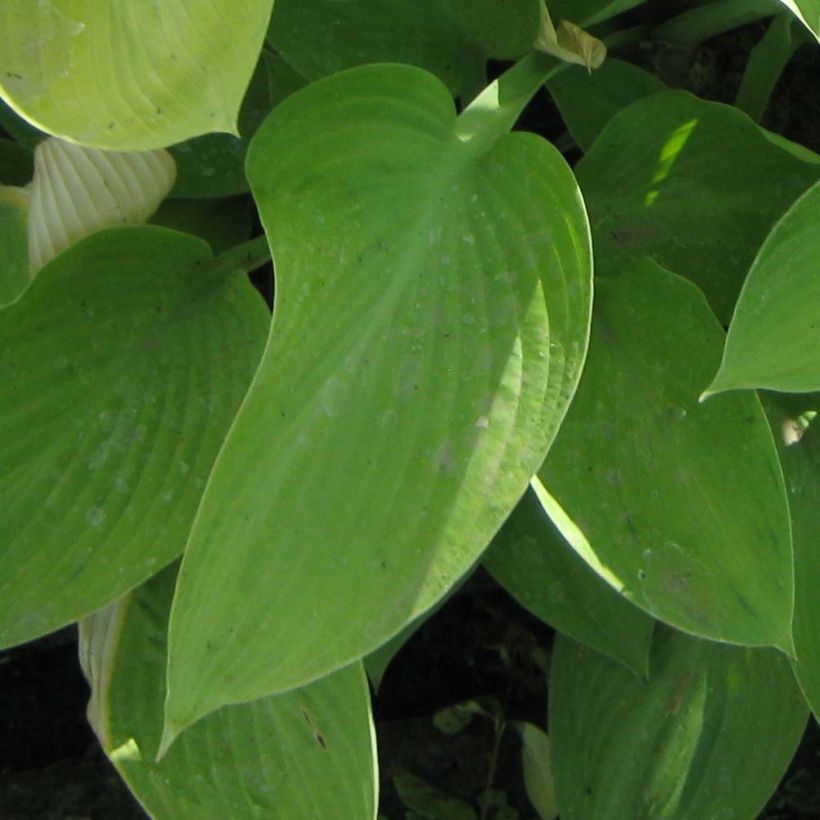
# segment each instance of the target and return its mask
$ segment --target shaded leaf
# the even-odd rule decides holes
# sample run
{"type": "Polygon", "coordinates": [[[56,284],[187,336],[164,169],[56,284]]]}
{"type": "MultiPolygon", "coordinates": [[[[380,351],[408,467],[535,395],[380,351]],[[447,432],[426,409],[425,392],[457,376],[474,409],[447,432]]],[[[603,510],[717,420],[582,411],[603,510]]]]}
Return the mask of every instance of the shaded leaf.
{"type": "Polygon", "coordinates": [[[132,226],[100,232],[78,243],[44,268],[20,300],[3,311],[0,323],[0,513],[0,644],[8,646],[48,633],[103,606],[159,570],[181,552],[213,460],[258,362],[268,323],[266,307],[245,279],[220,269],[203,241],[158,228],[132,226]]]}
{"type": "MultiPolygon", "coordinates": [[[[531,486],[495,538],[483,559],[484,565],[501,585],[523,606],[535,615],[558,630],[622,662],[637,672],[646,672],[653,625],[653,620],[618,593],[597,574],[564,539],[548,516],[545,506],[551,515],[558,517],[555,503],[536,477],[531,486]]],[[[571,523],[567,521],[562,528],[566,536],[584,538],[580,532],[571,533],[571,523]]]]}
{"type": "Polygon", "coordinates": [[[762,398],[776,439],[788,489],[794,545],[796,586],[793,631],[797,660],[793,664],[798,680],[815,715],[820,719],[820,598],[816,592],[820,587],[820,422],[810,414],[820,412],[820,393],[803,396],[791,396],[780,394],[763,394],[762,398]]]}
{"type": "Polygon", "coordinates": [[[528,51],[535,40],[539,26],[540,0],[416,0],[383,0],[375,6],[370,0],[349,0],[343,4],[332,0],[277,0],[268,40],[303,76],[311,80],[351,67],[374,62],[398,62],[412,64],[434,73],[456,94],[483,84],[484,64],[488,58],[514,59],[528,51]]]}
{"type": "Polygon", "coordinates": [[[589,209],[599,274],[620,270],[624,260],[648,254],[661,265],[693,280],[706,294],[719,319],[727,323],[753,257],[776,221],[820,175],[820,166],[802,161],[773,145],[750,119],[732,107],[700,100],[686,92],[670,91],[639,100],[614,116],[576,170],[589,209]]]}
{"type": "Polygon", "coordinates": [[[577,394],[539,477],[585,538],[571,543],[610,584],[656,617],[692,634],[741,644],[774,645],[792,652],[790,630],[793,596],[792,556],[786,492],[774,444],[760,402],[754,394],[731,394],[701,405],[696,398],[719,357],[724,335],[701,294],[692,284],[646,260],[624,267],[620,276],[598,281],[589,355],[577,394]]]}
{"type": "Polygon", "coordinates": [[[655,637],[649,681],[635,677],[619,665],[559,635],[555,646],[550,683],[550,734],[554,774],[562,820],[622,820],[626,818],[653,820],[691,820],[756,817],[784,774],[805,729],[807,711],[786,659],[774,650],[746,649],[699,640],[660,626],[655,637]]]}
{"type": "Polygon", "coordinates": [[[359,663],[301,690],[227,708],[199,723],[158,763],[154,761],[161,735],[166,657],[165,635],[176,573],[173,566],[108,608],[80,623],[80,655],[92,688],[89,716],[106,754],[145,809],[157,820],[199,820],[204,817],[234,817],[285,820],[300,818],[374,818],[376,799],[375,754],[367,684],[359,663]]]}
{"type": "Polygon", "coordinates": [[[585,151],[589,149],[603,128],[618,111],[635,101],[651,94],[665,90],[664,84],[654,75],[622,60],[608,58],[597,71],[590,73],[580,68],[575,68],[558,73],[548,80],[547,87],[553,97],[570,132],[580,147],[585,151]]]}
{"type": "Polygon", "coordinates": [[[393,782],[402,801],[406,806],[427,820],[478,820],[478,816],[474,809],[467,804],[445,793],[408,771],[402,771],[393,776],[393,782]]]}
{"type": "Polygon", "coordinates": [[[538,55],[507,74],[457,120],[449,93],[434,77],[410,66],[364,67],[316,82],[279,105],[257,135],[249,155],[249,176],[274,255],[277,275],[274,330],[264,361],[220,458],[186,553],[172,619],[168,735],[219,705],[290,688],[362,657],[431,607],[469,570],[514,505],[544,456],[576,385],[586,346],[591,289],[587,224],[575,181],[560,155],[547,141],[530,134],[505,134],[518,112],[492,100],[527,100],[553,62],[538,55]],[[509,84],[521,82],[529,89],[519,98],[509,84]]]}
{"type": "Polygon", "coordinates": [[[645,0],[546,0],[552,17],[555,21],[568,20],[583,27],[591,26],[617,15],[645,2],[645,0]]]}
{"type": "Polygon", "coordinates": [[[31,180],[34,168],[32,151],[17,143],[4,138],[0,138],[0,185],[21,186],[26,184],[31,180]]]}
{"type": "Polygon", "coordinates": [[[29,203],[27,193],[21,188],[0,186],[0,308],[12,302],[25,290],[29,282],[28,239],[28,211],[29,203]]]}
{"type": "Polygon", "coordinates": [[[238,110],[260,52],[274,0],[248,0],[240,5],[230,0],[180,0],[174,3],[134,3],[127,0],[114,0],[102,4],[93,0],[50,0],[33,4],[28,0],[5,0],[0,9],[0,28],[6,33],[0,45],[0,97],[39,129],[74,142],[112,150],[144,150],[158,148],[212,131],[235,132],[238,110]]]}
{"type": "Polygon", "coordinates": [[[807,392],[820,389],[820,244],[817,239],[820,222],[820,184],[815,184],[785,215],[768,236],[750,271],[742,291],[730,326],[720,367],[706,395],[739,388],[765,388],[789,392],[807,392]]]}

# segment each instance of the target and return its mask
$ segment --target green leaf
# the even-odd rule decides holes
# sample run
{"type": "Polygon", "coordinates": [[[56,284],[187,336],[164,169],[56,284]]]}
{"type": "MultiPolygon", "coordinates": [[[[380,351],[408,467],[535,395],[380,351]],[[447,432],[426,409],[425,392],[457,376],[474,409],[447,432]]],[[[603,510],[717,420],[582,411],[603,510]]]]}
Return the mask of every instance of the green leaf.
{"type": "Polygon", "coordinates": [[[793,396],[778,394],[763,394],[762,398],[776,439],[789,493],[795,558],[795,577],[796,583],[793,631],[797,660],[793,664],[797,678],[815,715],[820,717],[820,598],[816,592],[820,587],[820,446],[820,423],[815,415],[820,409],[820,394],[793,396]]]}
{"type": "Polygon", "coordinates": [[[566,19],[582,27],[588,27],[613,17],[645,2],[645,0],[546,0],[551,16],[555,22],[566,19]]]}
{"type": "Polygon", "coordinates": [[[820,177],[820,166],[800,160],[770,143],[753,121],[730,106],[702,101],[685,92],[670,91],[640,100],[614,116],[576,170],[589,209],[599,274],[620,270],[624,260],[647,254],[665,267],[693,280],[703,289],[719,319],[727,323],[753,257],[777,219],[820,177]]]}
{"type": "Polygon", "coordinates": [[[21,186],[26,184],[31,180],[33,173],[33,155],[32,151],[19,144],[4,138],[0,138],[0,184],[5,185],[21,186]]]}
{"type": "Polygon", "coordinates": [[[248,173],[275,259],[277,279],[274,330],[260,370],[222,453],[187,549],[172,619],[169,700],[169,734],[218,706],[299,685],[368,653],[432,606],[470,569],[523,492],[545,455],[577,382],[587,342],[591,289],[588,227],[576,183],[558,151],[533,134],[506,134],[520,108],[555,62],[537,55],[507,73],[457,119],[447,89],[431,75],[408,66],[362,67],[316,82],[283,102],[259,131],[249,154],[248,173]]]}
{"type": "Polygon", "coordinates": [[[585,539],[569,541],[597,571],[623,594],[656,617],[691,634],[741,644],[778,646],[792,653],[790,630],[793,596],[792,557],[786,492],[773,440],[758,398],[753,394],[731,394],[701,405],[696,398],[720,355],[724,334],[694,285],[646,260],[624,267],[621,276],[598,280],[589,354],[579,389],[553,448],[538,475],[585,539]]]}
{"type": "Polygon", "coordinates": [[[224,197],[246,192],[249,188],[244,168],[246,153],[252,137],[264,118],[274,106],[305,82],[279,56],[264,52],[244,99],[238,121],[239,136],[227,134],[209,134],[175,145],[169,149],[177,164],[177,181],[170,196],[184,198],[207,198],[224,197]]]}
{"type": "MultiPolygon", "coordinates": [[[[539,480],[535,478],[531,486],[498,534],[483,558],[483,563],[501,585],[525,608],[555,628],[625,664],[635,672],[646,673],[654,622],[601,579],[564,539],[548,516],[545,507],[556,517],[561,513],[539,480]]],[[[572,536],[568,523],[562,528],[567,535],[572,536]]],[[[576,537],[583,538],[582,534],[576,530],[576,537]]]]}
{"type": "Polygon", "coordinates": [[[215,199],[172,199],[164,201],[150,220],[151,224],[159,225],[186,233],[193,234],[207,241],[216,255],[248,240],[252,231],[255,212],[250,196],[237,196],[215,199]]]}
{"type": "Polygon", "coordinates": [[[90,146],[116,150],[144,150],[157,148],[213,131],[235,132],[238,110],[260,52],[274,0],[247,0],[238,6],[233,0],[180,0],[174,3],[134,3],[129,0],[50,0],[33,4],[28,0],[5,0],[0,9],[0,27],[5,34],[0,45],[0,94],[13,109],[43,131],[90,146]]]}
{"type": "Polygon", "coordinates": [[[483,84],[484,64],[488,58],[515,59],[530,49],[538,32],[540,16],[539,0],[382,0],[375,9],[372,0],[278,0],[267,39],[293,67],[310,81],[343,69],[374,62],[398,62],[412,64],[434,73],[457,95],[483,84]]]}
{"type": "Polygon", "coordinates": [[[532,723],[522,722],[518,724],[522,745],[522,764],[525,786],[528,798],[542,820],[554,820],[558,815],[558,808],[556,799],[549,736],[541,729],[532,723]]]}
{"type": "Polygon", "coordinates": [[[44,268],[20,300],[3,311],[0,326],[0,515],[0,645],[8,646],[48,633],[103,606],[153,574],[181,552],[211,466],[261,354],[269,317],[262,301],[245,280],[219,267],[203,241],[158,228],[133,226],[100,232],[78,243],[44,268]]]}
{"type": "Polygon", "coordinates": [[[376,763],[368,687],[359,663],[307,687],[278,696],[227,708],[199,723],[158,764],[155,759],[161,734],[166,654],[166,628],[176,573],[173,566],[105,610],[80,623],[80,655],[92,688],[89,716],[106,753],[137,798],[154,820],[199,820],[204,817],[263,818],[267,820],[374,818],[376,807],[376,763]]]}
{"type": "Polygon", "coordinates": [[[795,14],[798,18],[815,37],[820,43],[820,0],[779,0],[791,11],[795,14]]]}
{"type": "Polygon", "coordinates": [[[18,188],[0,186],[0,308],[14,301],[25,290],[29,283],[28,238],[28,198],[25,192],[18,188]]]}
{"type": "Polygon", "coordinates": [[[701,641],[661,626],[656,633],[649,681],[637,678],[617,664],[559,635],[554,649],[550,685],[550,734],[554,775],[562,820],[624,820],[702,820],[706,818],[756,818],[785,772],[806,726],[807,711],[786,659],[774,650],[754,650],[701,641]]]}
{"type": "Polygon", "coordinates": [[[145,222],[172,188],[175,176],[175,163],[167,151],[137,152],[110,152],[75,145],[50,137],[38,144],[34,151],[35,172],[30,188],[31,200],[28,225],[29,263],[32,275],[53,258],[83,237],[102,228],[124,224],[145,222]]]}
{"type": "Polygon", "coordinates": [[[596,71],[590,73],[580,67],[567,70],[555,75],[548,81],[547,86],[560,110],[567,127],[578,144],[584,151],[588,151],[603,128],[618,111],[635,101],[651,94],[665,90],[664,84],[653,75],[629,63],[609,57],[596,71]]]}
{"type": "Polygon", "coordinates": [[[427,820],[478,820],[478,816],[474,809],[467,804],[447,794],[408,771],[401,771],[394,775],[393,780],[397,793],[405,806],[418,814],[412,816],[418,816],[427,820]]]}
{"type": "Polygon", "coordinates": [[[753,264],[743,288],[730,326],[720,367],[705,395],[736,389],[757,387],[789,392],[807,392],[820,389],[820,246],[817,239],[820,222],[820,183],[814,186],[791,208],[770,233],[753,264]]]}

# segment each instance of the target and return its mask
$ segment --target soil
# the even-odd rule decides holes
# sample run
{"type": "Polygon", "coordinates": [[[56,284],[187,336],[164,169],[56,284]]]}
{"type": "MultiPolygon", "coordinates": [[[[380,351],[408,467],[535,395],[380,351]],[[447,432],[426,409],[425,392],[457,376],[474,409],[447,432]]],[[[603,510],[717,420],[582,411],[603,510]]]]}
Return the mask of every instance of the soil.
{"type": "MultiPolygon", "coordinates": [[[[408,771],[449,795],[477,807],[482,795],[491,794],[499,804],[505,802],[524,820],[536,818],[522,785],[519,744],[512,726],[516,720],[545,725],[547,694],[542,658],[547,656],[554,636],[550,629],[520,608],[486,573],[480,571],[411,639],[389,668],[374,703],[382,771],[382,813],[391,820],[412,817],[393,784],[395,776],[408,771]],[[439,731],[432,720],[437,711],[470,699],[478,699],[490,717],[476,716],[463,732],[450,736],[439,731]]],[[[130,820],[145,817],[102,753],[84,717],[88,690],[76,660],[76,631],[72,628],[0,655],[0,820],[130,820]]],[[[626,56],[654,71],[671,86],[687,88],[706,98],[733,102],[750,51],[766,27],[754,24],[692,48],[672,48],[650,41],[631,47],[626,56]]],[[[768,127],[820,152],[820,96],[816,93],[820,71],[820,49],[804,47],[796,54],[783,75],[762,123],[768,127]]],[[[820,817],[820,728],[812,721],[789,771],[761,817],[767,820],[820,817]]],[[[557,137],[561,125],[548,101],[542,98],[527,115],[526,126],[557,137]]],[[[651,23],[654,16],[668,17],[670,3],[650,2],[632,13],[633,24],[651,23]]],[[[259,281],[270,299],[268,277],[259,281]]]]}

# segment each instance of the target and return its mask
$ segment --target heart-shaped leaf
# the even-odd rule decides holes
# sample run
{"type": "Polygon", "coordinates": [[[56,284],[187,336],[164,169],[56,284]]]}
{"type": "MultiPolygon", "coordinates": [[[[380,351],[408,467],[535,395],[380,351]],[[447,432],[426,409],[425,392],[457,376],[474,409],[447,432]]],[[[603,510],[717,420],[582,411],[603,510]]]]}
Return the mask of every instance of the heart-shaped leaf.
{"type": "Polygon", "coordinates": [[[788,392],[805,392],[820,390],[820,243],[817,236],[820,223],[820,182],[799,199],[775,227],[759,252],[740,295],[728,333],[722,362],[707,395],[740,388],[765,388],[788,392]]]}
{"type": "Polygon", "coordinates": [[[19,113],[43,131],[93,147],[118,150],[144,150],[158,148],[212,131],[235,132],[237,114],[258,58],[274,0],[178,0],[172,3],[135,3],[130,0],[55,0],[33,3],[28,0],[5,0],[0,8],[0,95],[19,113]]]}
{"type": "Polygon", "coordinates": [[[106,754],[154,820],[200,820],[204,817],[270,820],[376,818],[376,765],[368,687],[359,663],[302,689],[221,710],[194,726],[158,764],[155,760],[162,729],[166,658],[166,629],[176,573],[173,566],[109,607],[80,623],[81,660],[92,687],[89,716],[106,754]]]}
{"type": "Polygon", "coordinates": [[[775,222],[820,176],[820,166],[802,161],[771,143],[749,118],[730,106],[702,101],[683,91],[669,91],[639,100],[614,116],[576,169],[591,217],[598,273],[619,272],[623,260],[648,255],[664,267],[693,280],[705,292],[719,319],[727,323],[753,258],[775,222]]]}
{"type": "Polygon", "coordinates": [[[758,398],[750,393],[729,394],[700,405],[698,396],[719,358],[724,335],[700,293],[690,282],[667,272],[648,260],[624,265],[621,276],[598,280],[590,350],[581,384],[555,444],[538,475],[584,537],[567,540],[612,585],[656,617],[692,634],[741,644],[778,646],[792,653],[791,626],[793,598],[792,552],[786,492],[774,442],[758,398]]]}
{"type": "Polygon", "coordinates": [[[472,566],[525,489],[543,459],[576,385],[586,348],[591,294],[588,226],[576,183],[558,151],[533,134],[507,134],[520,109],[556,63],[538,54],[514,68],[457,119],[447,88],[425,71],[405,66],[362,67],[316,82],[279,105],[258,133],[249,153],[248,173],[275,258],[277,279],[274,330],[259,373],[220,456],[183,562],[171,623],[169,678],[169,736],[215,707],[303,684],[366,654],[433,605],[472,566]]]}
{"type": "Polygon", "coordinates": [[[133,226],[96,233],[67,250],[43,269],[21,299],[0,313],[0,541],[0,645],[7,646],[48,633],[105,605],[156,572],[181,552],[214,459],[260,357],[269,320],[265,306],[248,282],[219,266],[203,241],[160,228],[133,226]]]}
{"type": "Polygon", "coordinates": [[[786,659],[774,650],[751,650],[696,639],[660,626],[654,638],[649,680],[638,678],[616,663],[560,635],[552,656],[550,687],[550,735],[558,804],[562,820],[649,818],[655,820],[702,820],[706,818],[756,818],[785,772],[806,726],[807,710],[786,659]]]}

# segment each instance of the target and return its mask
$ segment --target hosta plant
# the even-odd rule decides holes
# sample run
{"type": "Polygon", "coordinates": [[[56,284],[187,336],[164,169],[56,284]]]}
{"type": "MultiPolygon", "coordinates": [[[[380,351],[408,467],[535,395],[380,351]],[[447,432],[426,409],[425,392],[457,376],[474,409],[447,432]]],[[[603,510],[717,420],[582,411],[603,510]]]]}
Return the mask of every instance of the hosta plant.
{"type": "MultiPolygon", "coordinates": [[[[817,0],[672,4],[654,28],[636,26],[642,0],[248,0],[178,0],[172,3],[3,0],[0,55],[0,492],[0,641],[8,649],[79,621],[81,661],[92,691],[88,714],[101,745],[143,807],[155,818],[376,818],[380,806],[371,688],[412,631],[480,564],[524,607],[556,631],[541,723],[518,726],[530,817],[595,818],[755,818],[782,777],[820,697],[820,435],[812,422],[820,401],[820,156],[759,124],[784,65],[820,37],[817,0]],[[643,42],[694,43],[752,22],[761,33],[732,106],[675,90],[627,58],[643,42]],[[558,128],[517,124],[533,102],[562,119],[558,128]]],[[[413,817],[519,817],[519,810],[485,796],[480,808],[434,795],[410,773],[398,773],[394,784],[413,817]]],[[[476,703],[463,714],[498,716],[476,703]]]]}

